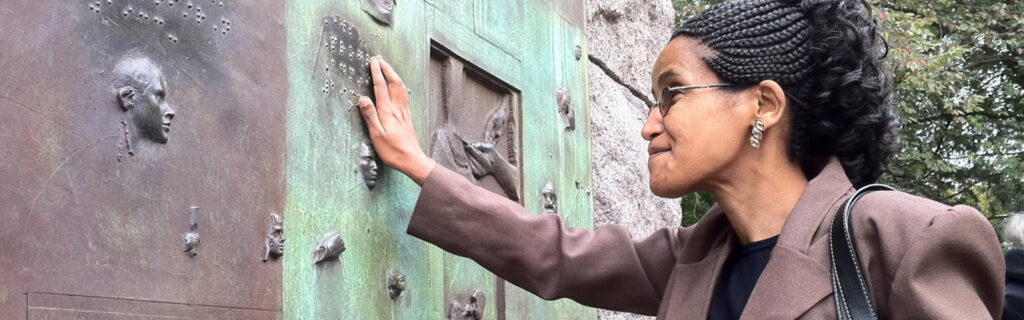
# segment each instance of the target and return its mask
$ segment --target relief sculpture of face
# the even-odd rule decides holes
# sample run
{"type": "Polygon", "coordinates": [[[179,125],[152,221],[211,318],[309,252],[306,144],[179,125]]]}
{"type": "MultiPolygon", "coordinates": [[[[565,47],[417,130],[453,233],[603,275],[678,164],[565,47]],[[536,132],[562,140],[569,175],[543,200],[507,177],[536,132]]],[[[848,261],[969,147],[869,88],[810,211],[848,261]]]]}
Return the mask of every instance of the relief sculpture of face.
{"type": "Polygon", "coordinates": [[[554,186],[549,182],[544,185],[542,192],[542,201],[544,213],[549,214],[547,213],[553,214],[557,213],[557,198],[554,186]]]}
{"type": "Polygon", "coordinates": [[[365,141],[360,145],[359,164],[359,170],[365,183],[369,188],[373,188],[376,184],[378,176],[378,167],[376,159],[377,157],[370,141],[365,141]]]}
{"type": "Polygon", "coordinates": [[[144,137],[152,141],[163,144],[167,142],[170,129],[170,124],[175,115],[174,110],[167,104],[167,84],[161,69],[147,57],[139,55],[130,55],[119,61],[115,66],[113,72],[115,90],[118,103],[123,110],[129,112],[131,120],[137,132],[144,137]]]}
{"type": "Polygon", "coordinates": [[[396,4],[395,0],[365,0],[362,6],[364,11],[368,13],[376,19],[387,25],[392,25],[392,13],[396,4]]]}
{"type": "Polygon", "coordinates": [[[268,233],[266,237],[265,252],[263,259],[264,262],[272,258],[276,258],[281,257],[284,253],[284,243],[286,239],[284,235],[283,222],[282,216],[276,213],[272,213],[270,216],[270,226],[268,229],[268,233]]]}

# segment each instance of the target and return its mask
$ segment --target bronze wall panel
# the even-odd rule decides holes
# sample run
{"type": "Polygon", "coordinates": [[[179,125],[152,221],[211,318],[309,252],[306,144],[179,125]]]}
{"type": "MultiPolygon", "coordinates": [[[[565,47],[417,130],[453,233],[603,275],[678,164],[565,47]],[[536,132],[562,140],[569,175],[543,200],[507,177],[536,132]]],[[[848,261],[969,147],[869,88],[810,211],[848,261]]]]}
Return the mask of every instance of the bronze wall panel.
{"type": "Polygon", "coordinates": [[[64,320],[68,319],[83,320],[156,320],[179,319],[207,319],[211,320],[232,319],[261,320],[272,320],[280,318],[278,312],[265,310],[237,308],[228,308],[209,306],[121,299],[116,299],[69,295],[29,293],[27,299],[28,320],[64,320]]]}
{"type": "Polygon", "coordinates": [[[285,134],[284,125],[287,88],[283,0],[253,2],[164,0],[20,1],[7,2],[0,11],[1,45],[0,109],[3,119],[0,128],[0,208],[6,217],[0,225],[0,242],[5,243],[0,261],[0,315],[26,313],[26,292],[42,292],[280,311],[280,264],[276,261],[262,262],[269,213],[283,211],[285,134]],[[184,235],[189,229],[190,207],[198,207],[197,233],[202,236],[194,257],[184,252],[184,235]]]}

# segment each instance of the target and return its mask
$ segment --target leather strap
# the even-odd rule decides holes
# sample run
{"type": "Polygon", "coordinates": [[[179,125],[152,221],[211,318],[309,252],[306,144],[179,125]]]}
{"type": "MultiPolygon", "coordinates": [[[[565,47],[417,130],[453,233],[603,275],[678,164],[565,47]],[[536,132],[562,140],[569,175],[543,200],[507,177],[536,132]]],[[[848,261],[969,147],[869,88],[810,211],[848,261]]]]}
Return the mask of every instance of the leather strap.
{"type": "Polygon", "coordinates": [[[871,184],[858,189],[837,212],[832,221],[830,232],[830,249],[832,284],[838,317],[841,320],[879,319],[870,297],[870,292],[856,252],[855,241],[849,220],[854,205],[861,197],[870,192],[881,190],[895,190],[890,186],[879,184],[871,184]]]}

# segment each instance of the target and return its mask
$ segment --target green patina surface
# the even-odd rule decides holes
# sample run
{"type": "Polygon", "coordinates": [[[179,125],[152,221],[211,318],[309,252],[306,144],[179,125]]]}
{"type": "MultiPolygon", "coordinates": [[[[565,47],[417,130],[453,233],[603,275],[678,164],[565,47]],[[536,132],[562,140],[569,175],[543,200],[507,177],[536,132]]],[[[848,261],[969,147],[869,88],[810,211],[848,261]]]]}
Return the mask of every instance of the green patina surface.
{"type": "MultiPolygon", "coordinates": [[[[592,218],[589,111],[585,60],[576,61],[575,45],[586,47],[582,26],[574,25],[543,1],[435,0],[399,0],[391,27],[378,24],[360,9],[360,1],[289,1],[287,4],[289,101],[287,120],[287,199],[284,217],[288,251],[283,262],[283,311],[285,319],[443,319],[451,295],[477,287],[487,292],[486,319],[497,319],[494,276],[469,260],[451,255],[404,233],[420,187],[393,169],[382,169],[376,189],[368,190],[357,172],[358,144],[366,137],[357,108],[324,99],[313,73],[324,17],[339,16],[358,26],[368,46],[391,62],[409,86],[411,106],[423,147],[429,143],[429,60],[432,41],[518,90],[521,101],[521,150],[523,177],[523,204],[532,212],[542,212],[540,190],[547,181],[554,182],[559,196],[559,210],[571,227],[592,228],[592,218]],[[339,261],[313,265],[311,253],[323,235],[331,231],[340,233],[348,246],[339,261]],[[560,86],[568,89],[576,106],[576,131],[564,131],[556,108],[555,92],[560,86]],[[391,269],[406,274],[407,289],[396,301],[389,298],[384,278],[391,269]]],[[[505,288],[506,319],[595,319],[596,312],[567,300],[546,302],[509,284],[505,288]]]]}

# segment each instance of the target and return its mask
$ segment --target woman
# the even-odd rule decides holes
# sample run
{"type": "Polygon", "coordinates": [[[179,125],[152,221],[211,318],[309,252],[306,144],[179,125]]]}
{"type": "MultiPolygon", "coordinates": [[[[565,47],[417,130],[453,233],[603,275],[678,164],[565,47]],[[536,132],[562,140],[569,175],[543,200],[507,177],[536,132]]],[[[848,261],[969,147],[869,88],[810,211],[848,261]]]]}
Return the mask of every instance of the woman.
{"type": "MultiPolygon", "coordinates": [[[[877,37],[868,5],[858,1],[803,0],[737,0],[716,6],[684,22],[660,54],[652,71],[652,87],[657,100],[641,133],[649,143],[650,188],[656,195],[673,199],[696,191],[710,191],[718,202],[693,228],[664,228],[640,240],[632,240],[626,228],[612,225],[593,231],[566,228],[556,215],[533,216],[517,204],[483,190],[432,161],[418,146],[408,105],[408,93],[399,76],[381,59],[371,61],[377,105],[365,97],[358,102],[372,140],[383,161],[423,186],[407,232],[455,254],[470,257],[508,281],[547,299],[567,297],[586,305],[669,318],[755,319],[836,318],[829,271],[828,224],[839,206],[855,189],[878,179],[887,158],[900,149],[897,120],[891,109],[891,81],[880,61],[885,51],[877,37]]],[[[856,205],[852,220],[860,259],[879,314],[888,318],[964,319],[999,318],[1003,299],[1004,265],[996,236],[986,219],[971,207],[946,205],[900,192],[873,192],[856,205]]]]}

